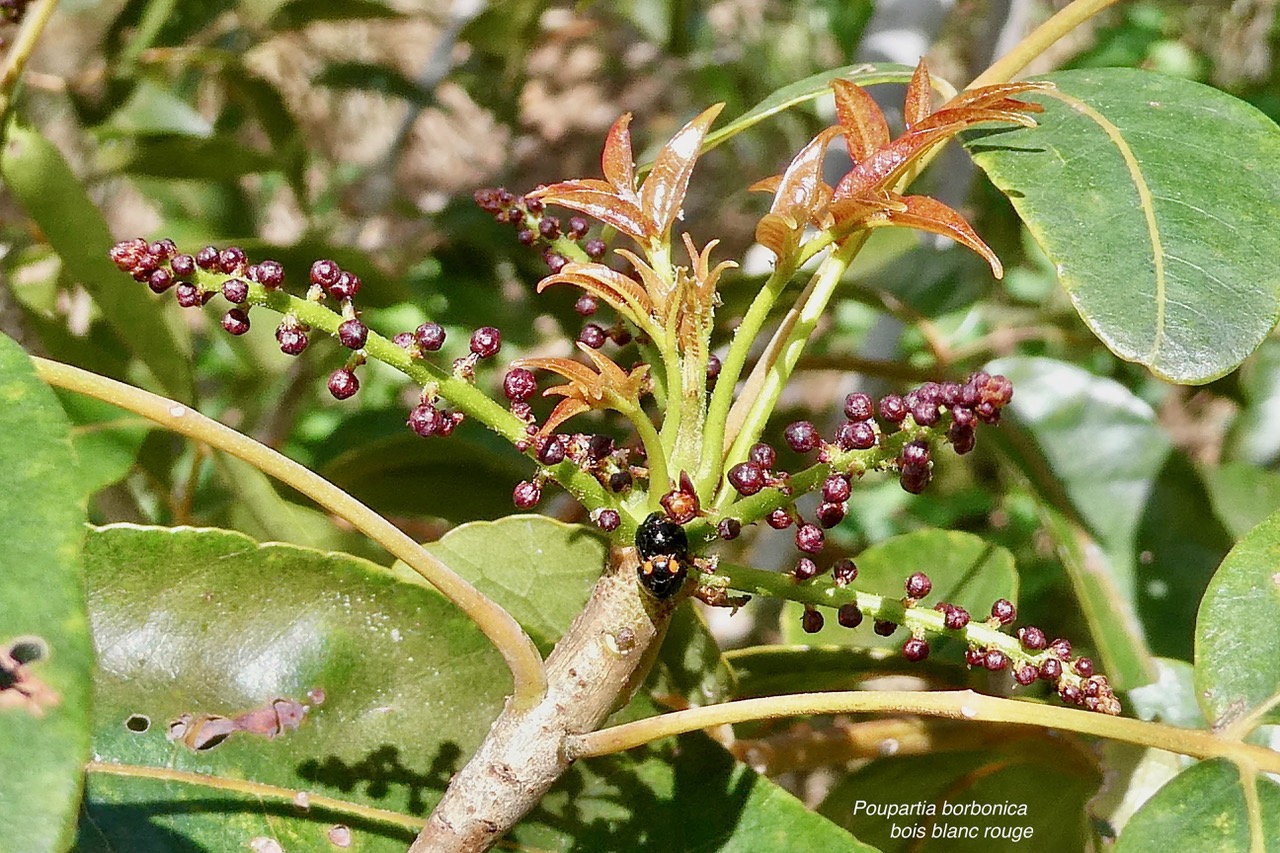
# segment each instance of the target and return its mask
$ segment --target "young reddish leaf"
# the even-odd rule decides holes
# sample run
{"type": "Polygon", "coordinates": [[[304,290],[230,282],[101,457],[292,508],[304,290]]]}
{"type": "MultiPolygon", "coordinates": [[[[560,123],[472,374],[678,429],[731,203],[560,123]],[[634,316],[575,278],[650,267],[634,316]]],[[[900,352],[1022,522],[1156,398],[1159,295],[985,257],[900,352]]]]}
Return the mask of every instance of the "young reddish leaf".
{"type": "Polygon", "coordinates": [[[758,243],[774,252],[777,257],[781,258],[786,257],[793,253],[798,246],[801,229],[796,227],[795,223],[791,222],[776,214],[767,214],[759,220],[755,230],[755,238],[758,243]]]}
{"type": "Polygon", "coordinates": [[[843,131],[841,127],[830,127],[821,132],[797,154],[779,180],[770,213],[779,215],[801,227],[815,217],[818,209],[830,196],[830,191],[822,181],[822,168],[827,148],[834,137],[843,131]]]}
{"type": "Polygon", "coordinates": [[[863,196],[835,201],[830,205],[829,212],[836,225],[843,229],[848,229],[874,218],[884,219],[890,213],[905,212],[908,208],[899,195],[882,191],[873,191],[863,196]]]}
{"type": "Polygon", "coordinates": [[[782,178],[780,174],[761,179],[751,185],[746,189],[750,192],[762,192],[775,193],[780,185],[782,178]]]}
{"type": "Polygon", "coordinates": [[[660,324],[664,324],[669,310],[671,297],[675,285],[674,281],[668,281],[657,275],[655,271],[646,263],[632,252],[621,248],[614,251],[629,262],[640,276],[660,324]]]}
{"type": "Polygon", "coordinates": [[[537,284],[537,290],[540,294],[546,287],[556,284],[568,284],[576,286],[591,294],[604,300],[616,310],[638,326],[646,326],[653,309],[653,303],[643,287],[629,277],[600,263],[569,263],[562,268],[560,272],[546,277],[537,284]]]}
{"type": "MultiPolygon", "coordinates": [[[[1026,127],[1035,127],[1037,122],[1024,112],[1040,112],[1038,104],[1026,104],[1027,110],[986,108],[961,110],[944,108],[932,114],[916,126],[916,131],[922,133],[945,129],[953,133],[987,122],[1014,123],[1026,127]]],[[[1010,100],[998,103],[1005,104],[1021,104],[1022,102],[1010,100]]]]}
{"type": "MultiPolygon", "coordinates": [[[[558,374],[568,380],[570,384],[580,388],[582,396],[595,400],[601,399],[604,392],[599,376],[586,365],[572,359],[557,357],[528,357],[514,360],[510,365],[514,368],[521,368],[533,370],[547,370],[558,374]]],[[[543,396],[551,396],[561,393],[560,388],[550,388],[543,392],[543,396]]]]}
{"type": "Polygon", "coordinates": [[[867,225],[874,227],[887,225],[912,228],[946,236],[980,254],[990,265],[994,278],[1001,279],[1003,275],[1003,267],[995,253],[977,234],[964,218],[956,211],[935,199],[925,196],[898,197],[905,205],[905,211],[888,211],[886,220],[870,220],[867,225]]]}
{"type": "Polygon", "coordinates": [[[526,194],[530,198],[538,199],[585,213],[641,242],[648,240],[652,227],[647,218],[635,202],[621,198],[610,183],[593,179],[583,179],[561,182],[547,186],[526,194]]]}
{"type": "Polygon", "coordinates": [[[577,346],[592,360],[599,372],[594,372],[586,365],[570,359],[538,357],[518,359],[512,362],[512,367],[548,370],[559,374],[568,380],[568,384],[549,388],[543,392],[543,396],[562,396],[566,398],[558,404],[540,430],[540,435],[548,435],[567,419],[577,414],[593,409],[614,409],[625,413],[638,410],[640,396],[647,391],[648,365],[639,365],[628,374],[612,361],[583,344],[577,346]]]}
{"type": "Polygon", "coordinates": [[[922,57],[914,73],[907,90],[904,105],[904,120],[907,130],[911,130],[931,113],[932,90],[930,77],[925,61],[922,57]]]}
{"type": "Polygon", "coordinates": [[[629,124],[633,115],[628,112],[619,117],[611,127],[607,135],[602,157],[603,174],[623,198],[629,198],[638,202],[635,192],[635,182],[633,152],[629,131],[629,124]]]}
{"type": "Polygon", "coordinates": [[[946,110],[954,109],[989,108],[997,106],[997,102],[1008,101],[1008,105],[1002,105],[998,108],[1038,112],[1044,110],[1041,105],[1014,100],[1009,96],[1036,91],[1049,91],[1055,88],[1053,84],[1048,82],[1011,82],[1013,83],[998,84],[960,92],[940,108],[946,110]]]}
{"type": "MultiPolygon", "coordinates": [[[[557,404],[540,430],[540,435],[544,436],[552,434],[563,422],[576,415],[592,410],[590,405],[574,397],[567,396],[557,404]]],[[[548,389],[548,393],[561,389],[548,389]]],[[[568,386],[561,386],[562,389],[568,386]]]]}
{"type": "Polygon", "coordinates": [[[660,152],[651,171],[640,190],[641,208],[650,220],[654,237],[666,234],[678,214],[685,195],[694,165],[699,155],[703,138],[723,107],[723,103],[712,106],[693,119],[672,137],[660,152]]]}
{"type": "Polygon", "coordinates": [[[701,252],[697,251],[695,244],[689,234],[685,233],[682,238],[690,258],[696,290],[700,299],[710,300],[715,291],[718,280],[725,270],[737,268],[739,264],[730,260],[722,261],[713,268],[710,264],[711,251],[721,242],[716,238],[706,244],[701,252]]]}
{"type": "Polygon", "coordinates": [[[830,82],[834,91],[838,122],[845,136],[850,155],[855,162],[860,162],[870,154],[889,144],[890,134],[884,114],[865,89],[847,80],[838,78],[830,82]]]}

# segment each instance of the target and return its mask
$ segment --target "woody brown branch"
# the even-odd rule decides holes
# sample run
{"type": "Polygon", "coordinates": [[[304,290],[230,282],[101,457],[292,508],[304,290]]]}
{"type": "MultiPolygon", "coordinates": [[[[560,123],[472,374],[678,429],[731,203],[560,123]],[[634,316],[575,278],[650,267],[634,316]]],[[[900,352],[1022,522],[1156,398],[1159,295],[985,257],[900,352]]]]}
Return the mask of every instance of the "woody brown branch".
{"type": "Polygon", "coordinates": [[[634,548],[612,548],[608,568],[596,585],[588,603],[546,661],[548,688],[545,698],[531,709],[519,713],[508,704],[469,763],[455,776],[409,853],[475,853],[489,849],[535,806],[571,764],[562,747],[567,736],[596,730],[609,714],[625,703],[642,683],[656,655],[678,597],[659,602],[645,595],[636,581],[638,556],[634,548]]]}

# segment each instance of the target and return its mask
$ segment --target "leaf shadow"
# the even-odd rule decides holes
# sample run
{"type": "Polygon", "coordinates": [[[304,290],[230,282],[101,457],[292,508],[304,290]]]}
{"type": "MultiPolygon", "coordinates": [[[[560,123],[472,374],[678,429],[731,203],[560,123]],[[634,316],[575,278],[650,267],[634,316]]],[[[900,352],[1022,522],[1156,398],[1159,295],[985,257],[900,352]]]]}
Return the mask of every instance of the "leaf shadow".
{"type": "Polygon", "coordinates": [[[552,789],[545,801],[526,818],[525,824],[539,824],[567,836],[568,850],[578,853],[637,853],[664,853],[675,850],[713,850],[734,835],[758,777],[704,734],[682,736],[675,747],[647,748],[637,753],[594,758],[570,770],[552,789]]]}
{"type": "Polygon", "coordinates": [[[362,785],[364,795],[376,800],[385,800],[396,788],[403,788],[407,797],[404,806],[395,808],[416,815],[425,814],[428,804],[425,794],[430,791],[442,792],[463,758],[462,750],[456,743],[449,741],[442,744],[425,772],[418,772],[405,765],[401,759],[399,747],[387,743],[371,751],[358,761],[350,763],[333,754],[323,759],[309,759],[301,763],[295,771],[300,778],[349,794],[362,785]]]}
{"type": "Polygon", "coordinates": [[[1040,146],[1001,144],[1000,139],[1008,134],[1013,133],[1025,132],[1026,128],[1018,127],[1002,127],[982,129],[964,132],[961,136],[964,145],[971,155],[996,151],[1026,153],[1047,153],[1047,148],[1040,146]]]}

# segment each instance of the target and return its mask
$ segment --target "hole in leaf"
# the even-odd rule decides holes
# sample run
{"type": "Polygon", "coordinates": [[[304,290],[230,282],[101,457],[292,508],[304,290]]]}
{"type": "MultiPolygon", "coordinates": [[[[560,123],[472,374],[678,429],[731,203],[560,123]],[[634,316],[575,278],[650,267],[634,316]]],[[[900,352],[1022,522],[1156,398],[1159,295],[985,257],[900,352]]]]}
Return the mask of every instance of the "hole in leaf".
{"type": "Polygon", "coordinates": [[[34,663],[48,656],[48,646],[43,640],[37,637],[22,637],[13,641],[8,650],[8,656],[21,665],[34,663]]]}
{"type": "Polygon", "coordinates": [[[149,717],[141,714],[134,714],[125,719],[125,726],[128,731],[140,734],[148,731],[151,724],[149,717]]]}

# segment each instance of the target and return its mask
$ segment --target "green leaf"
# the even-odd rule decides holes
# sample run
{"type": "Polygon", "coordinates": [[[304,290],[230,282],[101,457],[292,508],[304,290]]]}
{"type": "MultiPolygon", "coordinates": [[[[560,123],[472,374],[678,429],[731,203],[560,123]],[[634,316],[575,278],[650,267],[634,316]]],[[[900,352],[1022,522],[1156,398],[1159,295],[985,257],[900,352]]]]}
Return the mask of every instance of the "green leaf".
{"type": "Polygon", "coordinates": [[[9,127],[0,169],[6,187],[60,257],[68,275],[88,290],[108,321],[138,357],[145,363],[171,396],[185,401],[191,399],[190,346],[187,337],[179,338],[164,321],[160,306],[155,303],[146,287],[121,273],[107,256],[114,242],[103,218],[57,149],[34,129],[15,123],[9,127]]]}
{"type": "Polygon", "coordinates": [[[1238,540],[1268,516],[1280,509],[1280,474],[1243,462],[1229,462],[1222,465],[1206,469],[1205,474],[1213,507],[1218,518],[1238,540]]]}
{"type": "Polygon", "coordinates": [[[0,803],[4,804],[3,844],[7,849],[40,852],[64,850],[71,840],[79,801],[83,766],[89,755],[89,698],[93,659],[79,565],[85,515],[66,418],[53,392],[36,377],[26,354],[9,338],[0,336],[0,430],[6,438],[0,445],[0,539],[4,544],[3,566],[0,570],[0,753],[0,803]],[[15,670],[13,657],[29,662],[15,670]]]}
{"type": "Polygon", "coordinates": [[[1115,847],[1116,853],[1144,853],[1155,850],[1219,851],[1262,851],[1280,847],[1280,786],[1262,775],[1246,775],[1226,758],[1200,762],[1184,771],[1163,787],[1130,818],[1115,847]],[[1245,789],[1256,786],[1256,793],[1245,789]]]}
{"type": "Polygon", "coordinates": [[[1268,340],[1244,364],[1238,374],[1243,406],[1231,425],[1224,448],[1226,458],[1251,462],[1257,465],[1272,465],[1280,456],[1280,431],[1273,427],[1280,418],[1280,340],[1268,340]]]}
{"type": "Polygon", "coordinates": [[[434,94],[393,68],[372,63],[354,62],[342,62],[329,65],[312,80],[314,84],[341,90],[355,90],[370,91],[407,101],[412,104],[426,106],[434,102],[434,94]]]}
{"type": "Polygon", "coordinates": [[[270,28],[276,30],[298,29],[319,21],[335,20],[340,21],[388,19],[401,17],[400,13],[386,4],[375,0],[291,0],[276,11],[269,24],[270,28]]]}
{"type": "MultiPolygon", "coordinates": [[[[926,572],[933,583],[930,594],[921,600],[920,606],[927,608],[944,601],[964,607],[979,619],[989,613],[992,602],[1000,598],[1017,601],[1018,579],[1012,555],[1005,549],[966,532],[926,529],[896,536],[867,548],[857,558],[859,573],[855,586],[862,591],[899,599],[904,596],[904,579],[917,570],[926,572]]],[[[841,627],[834,618],[827,619],[824,628],[816,634],[805,634],[799,624],[803,606],[789,601],[782,611],[782,633],[786,642],[811,645],[850,645],[866,647],[895,647],[901,644],[901,636],[886,638],[873,634],[868,627],[854,631],[841,627]]]]}
{"type": "Polygon", "coordinates": [[[365,443],[336,458],[321,468],[325,477],[385,515],[435,516],[457,521],[479,518],[499,518],[511,510],[511,490],[515,483],[529,476],[529,471],[514,454],[497,452],[479,440],[457,434],[447,441],[423,439],[405,429],[393,436],[365,443]]]}
{"type": "Polygon", "coordinates": [[[195,137],[170,135],[138,138],[104,164],[108,169],[136,176],[171,179],[196,179],[206,181],[219,181],[235,179],[246,175],[280,170],[283,165],[273,156],[250,149],[241,142],[229,136],[221,135],[205,139],[195,137]]]}
{"type": "MultiPolygon", "coordinates": [[[[904,667],[904,660],[896,651],[885,648],[812,647],[793,645],[767,645],[728,650],[723,657],[734,673],[736,688],[734,697],[739,699],[807,692],[818,692],[857,689],[862,682],[887,674],[901,674],[904,667]]],[[[922,676],[926,674],[937,683],[954,682],[956,686],[962,686],[961,680],[950,678],[932,657],[924,663],[911,665],[911,672],[922,676]]]]}
{"type": "Polygon", "coordinates": [[[1233,547],[1214,576],[1201,602],[1196,629],[1195,664],[1195,684],[1202,710],[1214,729],[1243,726],[1242,734],[1275,714],[1271,713],[1280,701],[1280,633],[1274,629],[1280,622],[1280,512],[1267,518],[1233,547]]]}
{"type": "Polygon", "coordinates": [[[125,410],[86,396],[59,391],[59,397],[66,412],[73,422],[71,438],[78,464],[76,482],[80,490],[82,500],[86,500],[100,490],[123,479],[132,469],[144,439],[153,426],[151,422],[125,410]]]}
{"type": "Polygon", "coordinates": [[[213,126],[202,114],[169,89],[161,87],[152,81],[143,79],[136,87],[126,102],[112,114],[108,121],[98,127],[99,133],[112,136],[175,135],[207,138],[213,134],[213,126]]]}
{"type": "Polygon", "coordinates": [[[972,134],[966,143],[978,164],[1011,201],[1057,269],[1059,278],[1086,323],[1118,357],[1144,365],[1159,377],[1182,383],[1202,384],[1234,370],[1262,341],[1280,316],[1280,231],[1274,227],[1275,198],[1280,197],[1280,128],[1249,104],[1208,86],[1139,70],[1108,68],[1061,72],[1046,76],[1058,89],[1026,98],[1046,105],[1037,128],[972,134]]]}
{"type": "Polygon", "coordinates": [[[1155,661],[1160,675],[1156,682],[1129,691],[1126,698],[1133,707],[1136,717],[1145,720],[1155,720],[1183,728],[1203,729],[1208,727],[1196,698],[1194,683],[1194,671],[1192,665],[1184,661],[1157,657],[1155,661]]]}
{"type": "Polygon", "coordinates": [[[1097,377],[1073,365],[1042,358],[1008,358],[987,365],[989,372],[1004,374],[1014,383],[1014,399],[999,430],[993,431],[992,440],[1027,477],[1043,504],[1043,521],[1067,570],[1108,676],[1122,691],[1157,679],[1143,628],[1136,614],[1138,556],[1135,543],[1145,507],[1171,447],[1158,427],[1153,409],[1117,382],[1097,377]]]}
{"type": "Polygon", "coordinates": [[[479,521],[456,527],[438,541],[425,547],[513,615],[545,653],[564,632],[585,604],[604,567],[607,555],[606,543],[588,528],[563,523],[540,515],[513,515],[493,522],[479,521]]]}
{"type": "Polygon", "coordinates": [[[908,66],[891,63],[859,63],[824,71],[779,88],[747,112],[706,136],[701,150],[705,152],[778,113],[831,92],[830,81],[839,78],[850,80],[862,86],[890,83],[908,84],[914,71],[908,66]]]}
{"type": "Polygon", "coordinates": [[[380,557],[385,562],[386,554],[381,548],[357,532],[343,529],[326,513],[311,506],[305,506],[288,500],[278,492],[275,484],[266,474],[243,460],[221,453],[215,453],[213,459],[217,472],[233,496],[226,508],[230,526],[260,541],[275,541],[328,551],[339,550],[377,561],[380,557]]]}
{"type": "MultiPolygon", "coordinates": [[[[930,853],[989,853],[996,850],[1034,850],[1038,853],[1077,853],[1088,848],[1090,834],[1086,816],[1086,804],[1101,782],[1096,766],[1069,746],[1052,740],[1007,733],[1003,741],[986,749],[897,757],[873,761],[841,779],[821,804],[818,811],[888,853],[923,851],[930,853]],[[972,805],[1002,808],[1005,814],[946,814],[972,805]],[[886,814],[887,807],[902,811],[894,817],[886,814]]],[[[945,742],[948,730],[942,727],[935,735],[945,742]]],[[[964,730],[951,729],[951,738],[962,738],[964,730]]]]}
{"type": "MultiPolygon", "coordinates": [[[[498,655],[471,622],[433,591],[397,580],[390,571],[355,558],[277,544],[259,545],[241,534],[215,530],[145,528],[122,525],[94,530],[84,554],[94,634],[100,657],[94,712],[94,751],[100,760],[248,779],[419,815],[435,802],[451,774],[483,736],[510,688],[510,678],[498,655]],[[271,739],[241,731],[212,749],[197,751],[166,738],[169,724],[184,714],[233,716],[269,705],[280,698],[311,706],[298,729],[271,739]],[[308,692],[323,689],[323,703],[308,692]]],[[[277,837],[285,849],[325,849],[325,831],[337,821],[353,826],[363,850],[404,850],[405,831],[286,808],[264,810],[257,798],[175,783],[156,783],[103,775],[92,779],[83,834],[118,850],[241,849],[255,836],[277,837]]]]}

